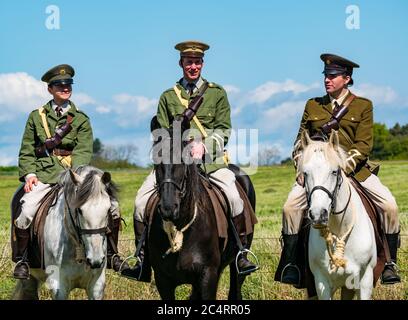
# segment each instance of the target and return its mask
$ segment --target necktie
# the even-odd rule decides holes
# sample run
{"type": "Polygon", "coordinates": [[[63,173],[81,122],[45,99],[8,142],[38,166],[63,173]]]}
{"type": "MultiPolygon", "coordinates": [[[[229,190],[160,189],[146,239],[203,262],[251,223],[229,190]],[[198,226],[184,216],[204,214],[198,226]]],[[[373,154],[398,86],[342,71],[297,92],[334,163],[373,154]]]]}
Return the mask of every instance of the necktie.
{"type": "Polygon", "coordinates": [[[192,94],[193,96],[194,87],[195,89],[195,84],[193,83],[189,83],[187,84],[187,88],[189,92],[190,97],[192,94]]]}
{"type": "Polygon", "coordinates": [[[61,117],[62,113],[62,109],[63,110],[61,106],[57,106],[55,110],[58,117],[61,117]]]}
{"type": "Polygon", "coordinates": [[[337,101],[334,101],[334,104],[333,115],[338,114],[336,113],[340,110],[340,106],[337,101]]]}

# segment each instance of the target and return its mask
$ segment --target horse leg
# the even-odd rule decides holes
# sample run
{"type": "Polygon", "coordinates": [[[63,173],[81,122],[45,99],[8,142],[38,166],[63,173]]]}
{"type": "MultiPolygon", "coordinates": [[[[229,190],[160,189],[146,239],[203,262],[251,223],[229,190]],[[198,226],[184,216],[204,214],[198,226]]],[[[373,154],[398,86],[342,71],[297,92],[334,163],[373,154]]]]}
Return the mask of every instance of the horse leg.
{"type": "Polygon", "coordinates": [[[372,299],[373,281],[373,270],[371,267],[367,267],[360,281],[360,285],[358,290],[356,290],[357,294],[357,298],[360,300],[368,300],[372,299]]]}
{"type": "Polygon", "coordinates": [[[39,300],[38,293],[39,281],[35,278],[31,276],[29,279],[23,280],[17,280],[17,282],[16,286],[12,295],[12,299],[15,300],[39,300]]]}
{"type": "Polygon", "coordinates": [[[89,283],[86,289],[89,301],[90,300],[102,300],[104,296],[105,283],[105,271],[102,271],[100,275],[89,283]]]}
{"type": "Polygon", "coordinates": [[[206,268],[201,275],[200,279],[199,284],[201,295],[201,299],[206,300],[215,300],[216,298],[217,288],[218,284],[219,276],[217,269],[218,268],[206,268]]]}
{"type": "Polygon", "coordinates": [[[228,300],[242,300],[242,293],[241,291],[242,285],[246,277],[245,275],[238,275],[235,264],[235,260],[229,265],[230,271],[230,286],[229,291],[228,300]]]}
{"type": "Polygon", "coordinates": [[[332,298],[333,291],[329,284],[327,280],[324,279],[321,274],[316,274],[315,277],[315,284],[318,297],[319,300],[331,300],[332,298]]]}
{"type": "Polygon", "coordinates": [[[351,300],[353,299],[355,294],[355,290],[354,289],[350,289],[344,286],[341,289],[341,300],[351,300]]]}
{"type": "Polygon", "coordinates": [[[155,280],[158,291],[162,300],[175,300],[175,290],[176,286],[173,281],[172,281],[166,277],[161,276],[157,273],[155,273],[155,280]]]}

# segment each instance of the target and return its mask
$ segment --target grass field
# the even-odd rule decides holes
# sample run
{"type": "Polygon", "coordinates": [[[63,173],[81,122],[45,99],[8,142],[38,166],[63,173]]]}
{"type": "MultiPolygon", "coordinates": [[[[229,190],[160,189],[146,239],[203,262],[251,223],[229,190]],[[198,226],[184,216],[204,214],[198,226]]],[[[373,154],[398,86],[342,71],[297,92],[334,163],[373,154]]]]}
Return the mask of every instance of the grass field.
{"type": "MultiPolygon", "coordinates": [[[[304,299],[304,292],[273,281],[273,277],[279,257],[280,248],[278,239],[280,235],[281,225],[281,209],[294,180],[294,172],[292,167],[287,166],[261,167],[256,174],[251,177],[254,183],[257,195],[257,214],[259,221],[255,229],[255,237],[252,248],[260,260],[261,266],[260,270],[247,278],[243,288],[243,299],[263,300],[286,299],[304,299]]],[[[408,267],[408,254],[407,250],[408,232],[407,226],[408,222],[408,161],[383,163],[379,175],[383,183],[390,188],[397,200],[400,210],[402,246],[399,252],[399,262],[400,272],[403,280],[401,284],[390,286],[383,286],[378,283],[374,295],[374,299],[408,299],[407,273],[408,267]]],[[[9,204],[12,196],[19,183],[15,173],[0,174],[0,299],[10,299],[15,283],[11,275],[14,266],[10,258],[11,254],[9,242],[10,226],[9,204]]],[[[138,188],[147,174],[148,170],[112,172],[113,178],[120,187],[120,199],[122,215],[126,222],[121,235],[119,247],[121,253],[125,256],[133,255],[134,251],[132,217],[134,197],[138,188]]],[[[107,285],[105,293],[105,299],[160,299],[153,280],[151,284],[140,283],[122,278],[108,270],[107,275],[107,285]]],[[[228,292],[228,273],[226,270],[221,279],[218,290],[218,299],[226,299],[228,292]]],[[[177,289],[177,299],[185,299],[188,295],[190,290],[189,286],[182,286],[177,289]]],[[[70,299],[86,299],[84,291],[78,289],[71,293],[70,299]]],[[[50,299],[49,293],[42,287],[41,292],[41,299],[50,299]]]]}

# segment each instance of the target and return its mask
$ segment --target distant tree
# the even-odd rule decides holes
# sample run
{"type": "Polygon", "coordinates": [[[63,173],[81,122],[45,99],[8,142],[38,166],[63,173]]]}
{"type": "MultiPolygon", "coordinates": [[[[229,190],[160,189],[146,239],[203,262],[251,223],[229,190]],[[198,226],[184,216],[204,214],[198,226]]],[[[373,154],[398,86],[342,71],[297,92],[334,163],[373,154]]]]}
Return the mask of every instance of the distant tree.
{"type": "Polygon", "coordinates": [[[100,156],[100,153],[101,155],[103,149],[103,145],[100,140],[99,138],[96,138],[93,143],[93,154],[96,156],[100,156]]]}
{"type": "Polygon", "coordinates": [[[258,157],[258,162],[260,166],[266,166],[271,165],[277,163],[280,157],[280,152],[278,148],[276,147],[263,147],[259,150],[258,157]]]}

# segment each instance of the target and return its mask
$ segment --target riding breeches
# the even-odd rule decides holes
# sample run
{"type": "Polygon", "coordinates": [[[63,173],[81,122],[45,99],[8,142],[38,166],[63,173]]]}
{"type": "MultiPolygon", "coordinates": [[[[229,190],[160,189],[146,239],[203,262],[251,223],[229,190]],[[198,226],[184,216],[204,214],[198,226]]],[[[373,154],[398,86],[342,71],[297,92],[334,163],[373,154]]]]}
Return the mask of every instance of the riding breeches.
{"type": "MultiPolygon", "coordinates": [[[[43,183],[38,181],[37,185],[34,185],[32,191],[24,194],[20,201],[22,210],[20,215],[14,222],[16,227],[20,229],[27,229],[31,224],[32,220],[33,220],[40,205],[40,202],[51,189],[52,185],[43,183]]],[[[116,198],[111,197],[111,204],[110,211],[112,215],[113,219],[120,218],[119,204],[116,198]]]]}
{"type": "MultiPolygon", "coordinates": [[[[383,185],[378,177],[374,175],[370,175],[365,181],[359,183],[370,193],[370,197],[381,210],[383,215],[384,230],[387,234],[391,234],[399,232],[398,207],[395,200],[390,191],[387,187],[383,185]]],[[[284,205],[283,210],[283,220],[282,218],[283,233],[289,235],[298,233],[301,226],[303,217],[307,212],[307,201],[305,191],[306,190],[296,182],[292,188],[284,205]]]]}
{"type": "MultiPolygon", "coordinates": [[[[210,181],[222,189],[228,199],[231,209],[233,217],[237,216],[243,212],[243,201],[240,196],[237,188],[235,184],[236,179],[234,173],[230,170],[226,168],[221,168],[209,174],[210,181]]],[[[134,216],[137,221],[142,222],[144,221],[144,213],[147,202],[151,195],[154,193],[156,185],[156,178],[153,170],[147,177],[138,191],[136,196],[135,203],[135,209],[134,216]]]]}

